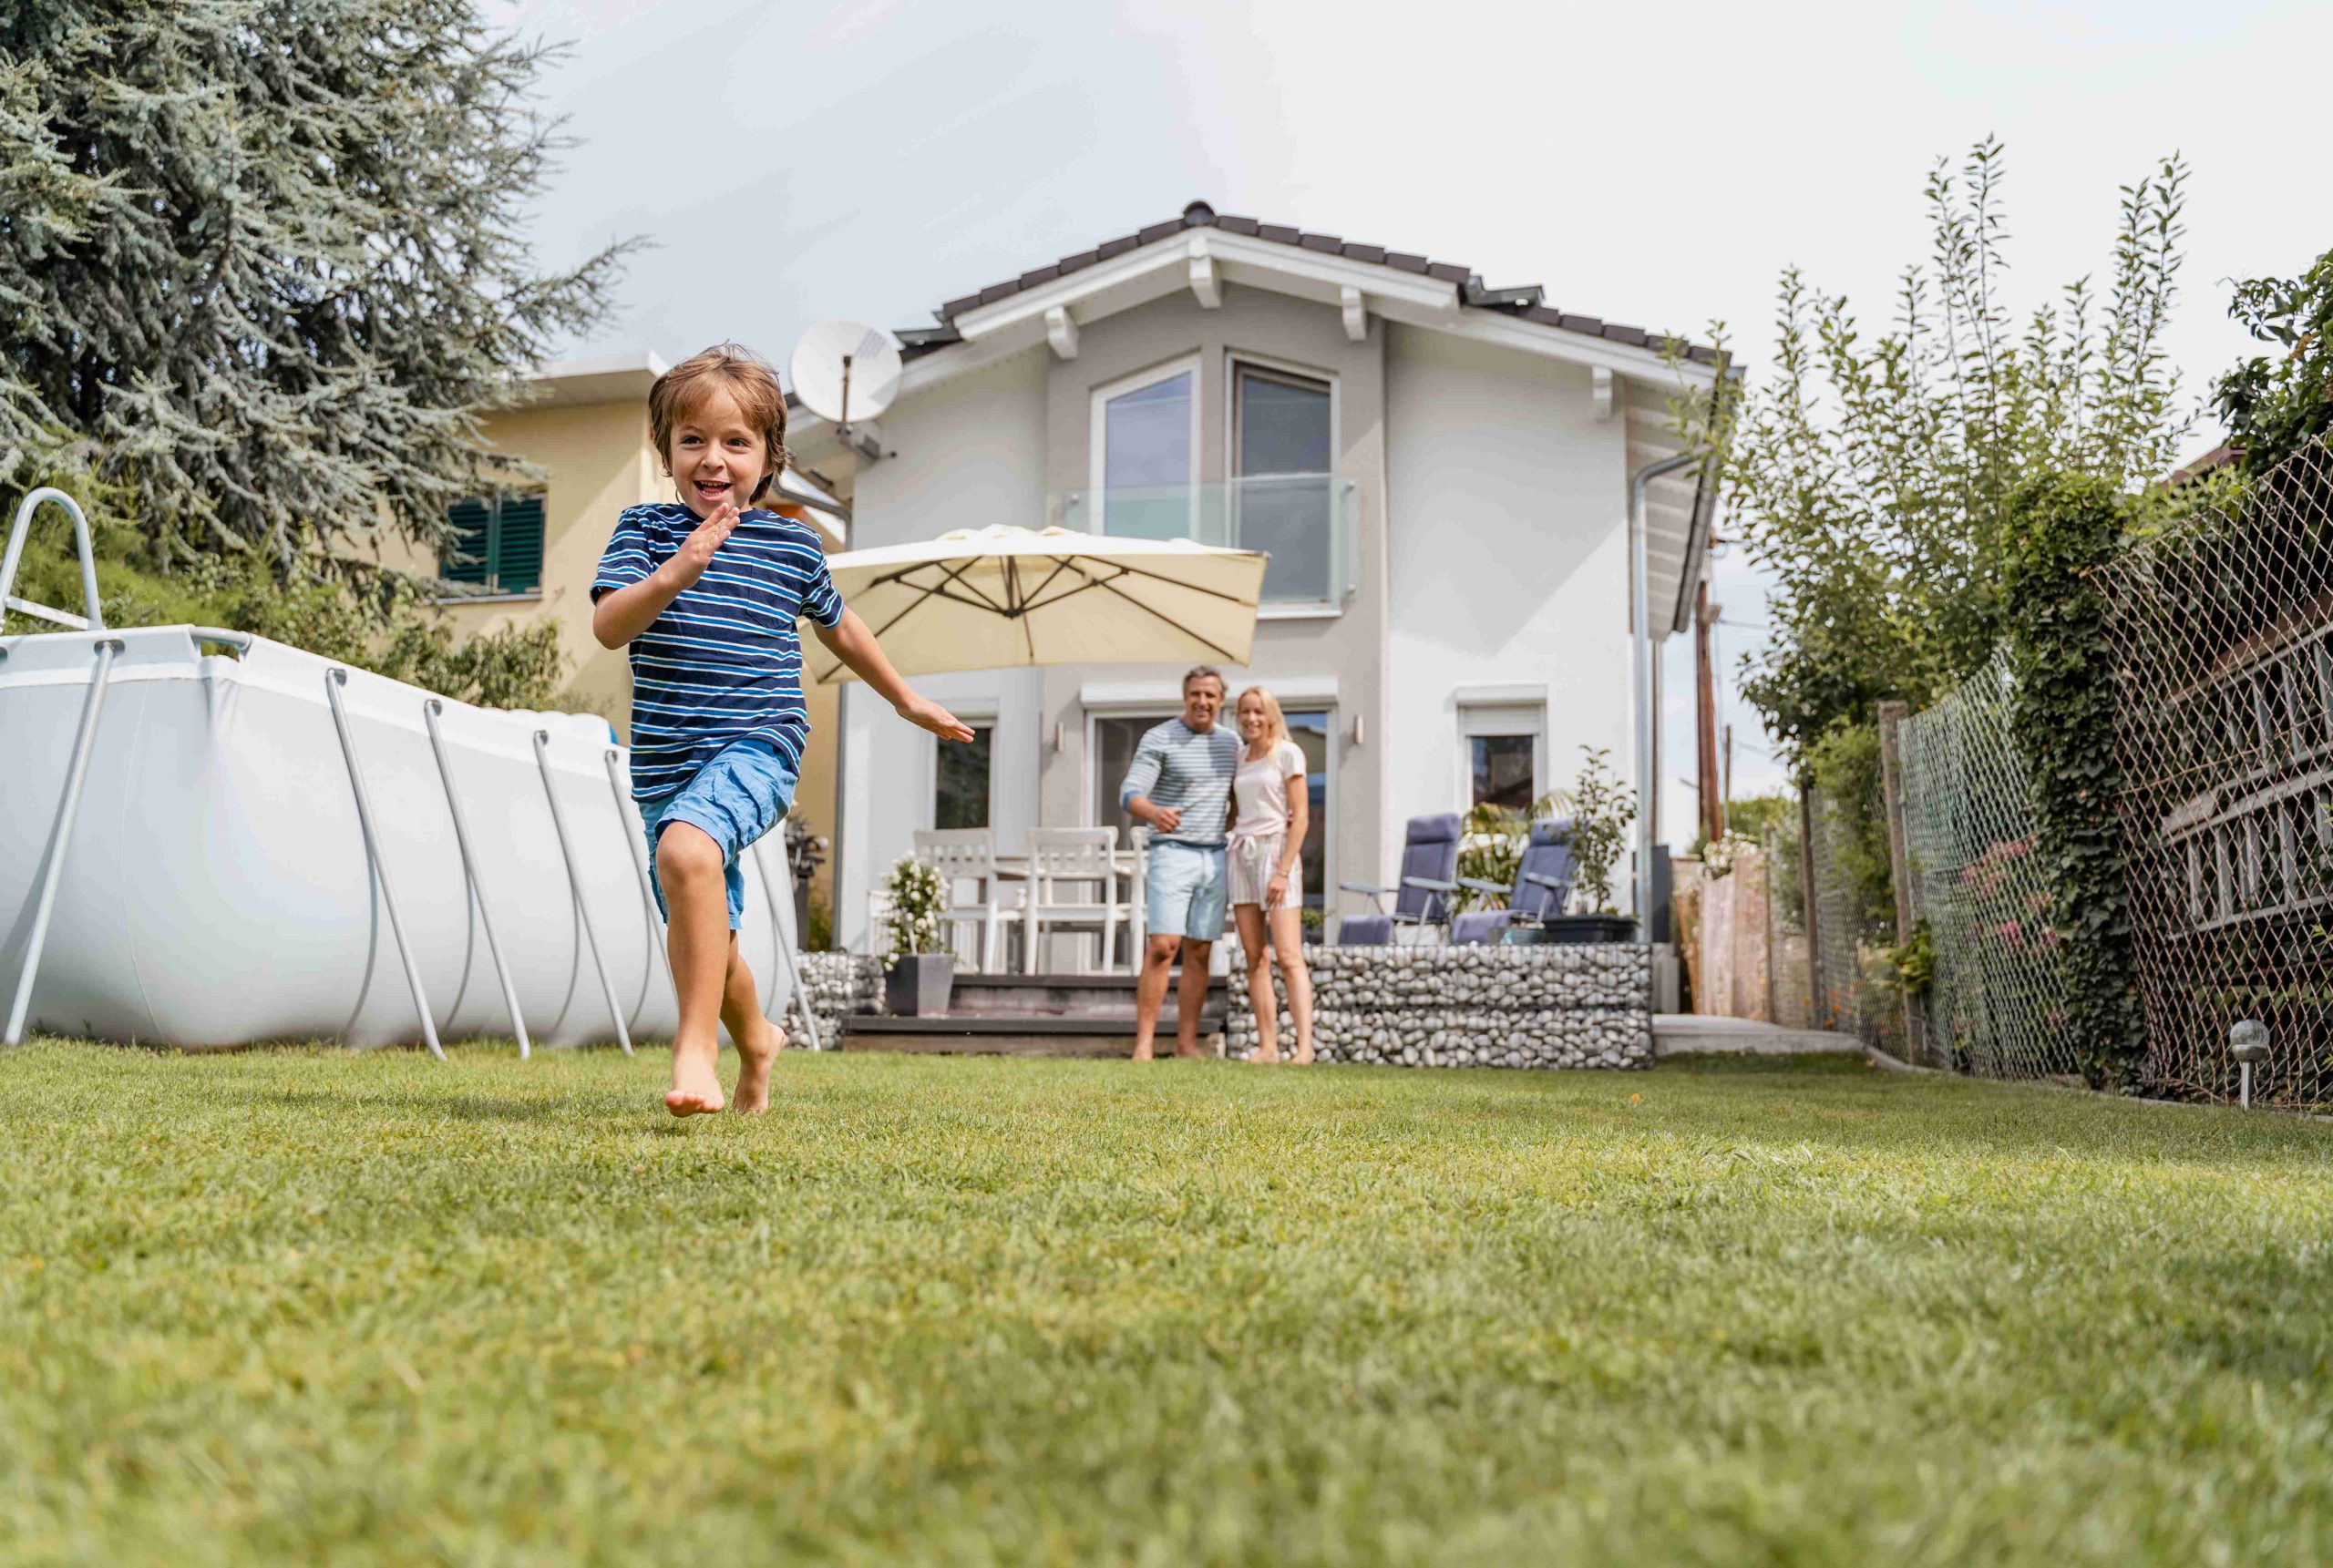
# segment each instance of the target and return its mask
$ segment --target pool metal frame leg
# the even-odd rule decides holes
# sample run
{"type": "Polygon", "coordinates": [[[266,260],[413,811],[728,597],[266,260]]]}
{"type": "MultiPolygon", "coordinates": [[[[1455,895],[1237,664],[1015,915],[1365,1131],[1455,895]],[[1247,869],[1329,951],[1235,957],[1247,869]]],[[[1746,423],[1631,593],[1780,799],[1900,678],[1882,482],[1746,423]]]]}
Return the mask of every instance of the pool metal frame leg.
{"type": "Polygon", "coordinates": [[[442,699],[431,696],[423,704],[424,716],[454,826],[469,896],[475,900],[491,958],[500,985],[522,1061],[530,1057],[530,1042],[512,977],[502,955],[476,866],[463,808],[460,802],[437,719],[445,705],[442,699]]]}
{"type": "Polygon", "coordinates": [[[446,1061],[416,957],[408,941],[375,823],[359,760],[341,694],[347,679],[347,670],[334,665],[325,672],[325,689],[357,807],[361,831],[374,877],[377,880],[427,1047],[434,1059],[446,1061]]]}
{"type": "Polygon", "coordinates": [[[630,796],[617,767],[621,753],[613,747],[607,749],[603,759],[620,821],[623,824],[639,883],[652,945],[658,948],[677,1007],[677,987],[671,962],[669,941],[655,899],[644,844],[645,831],[633,832],[630,796]]]}
{"type": "Polygon", "coordinates": [[[555,780],[548,755],[550,731],[538,729],[534,734],[533,743],[555,827],[570,878],[576,914],[589,945],[620,1046],[628,1057],[634,1053],[624,1015],[619,1005],[583,898],[580,866],[556,794],[555,780]]]}
{"type": "Polygon", "coordinates": [[[54,907],[87,775],[96,733],[115,658],[125,645],[108,637],[97,641],[97,665],[84,707],[64,793],[50,839],[49,856],[20,973],[1,1040],[9,1046],[20,1045],[54,907]]]}
{"type": "MultiPolygon", "coordinates": [[[[780,912],[778,886],[770,875],[762,850],[763,840],[756,840],[752,847],[770,908],[775,942],[791,983],[793,996],[797,999],[809,1049],[819,1052],[823,1048],[809,996],[802,982],[795,949],[799,932],[790,938],[780,912]]],[[[781,855],[781,863],[786,865],[786,892],[790,903],[792,891],[791,868],[781,855]]]]}

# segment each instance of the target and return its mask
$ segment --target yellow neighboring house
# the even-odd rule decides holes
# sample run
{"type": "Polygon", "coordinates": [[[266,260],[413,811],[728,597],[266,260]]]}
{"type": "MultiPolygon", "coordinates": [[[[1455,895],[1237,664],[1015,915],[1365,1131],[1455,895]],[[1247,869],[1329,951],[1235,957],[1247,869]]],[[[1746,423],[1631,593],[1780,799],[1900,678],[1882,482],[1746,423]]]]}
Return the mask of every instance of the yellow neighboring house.
{"type": "MultiPolygon", "coordinates": [[[[444,602],[445,613],[464,637],[549,615],[558,624],[567,663],[566,705],[603,713],[628,738],[631,682],[625,653],[601,648],[591,634],[589,585],[616,518],[625,507],[674,497],[650,438],[646,403],[649,386],[667,366],[653,354],[634,352],[557,363],[529,377],[533,391],[523,405],[484,419],[488,440],[544,471],[537,486],[495,502],[482,497],[457,504],[452,516],[471,562],[444,562],[400,539],[383,545],[381,564],[459,581],[469,591],[444,602]]],[[[812,725],[797,804],[814,835],[830,838],[834,817],[835,693],[815,684],[806,692],[812,725]]],[[[812,513],[830,550],[840,547],[830,519],[812,513]]],[[[827,897],[826,869],[820,868],[818,893],[827,897]]]]}

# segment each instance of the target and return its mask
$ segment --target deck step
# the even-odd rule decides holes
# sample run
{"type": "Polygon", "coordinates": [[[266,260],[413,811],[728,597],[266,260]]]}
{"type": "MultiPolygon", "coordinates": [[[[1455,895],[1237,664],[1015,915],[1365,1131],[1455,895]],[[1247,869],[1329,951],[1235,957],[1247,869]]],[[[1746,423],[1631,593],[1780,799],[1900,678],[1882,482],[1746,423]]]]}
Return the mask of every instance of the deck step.
{"type": "MultiPolygon", "coordinates": [[[[933,1054],[994,1054],[1025,1056],[1125,1058],[1133,1051],[1135,1015],[1128,1009],[1120,1012],[1072,1015],[985,1015],[957,1012],[927,1018],[852,1014],[843,1020],[842,1049],[933,1054]]],[[[1203,1050],[1211,1055],[1225,1025],[1220,1010],[1202,1013],[1199,1034],[1203,1050]]],[[[1172,1050],[1174,1024],[1171,1013],[1162,1018],[1158,1044],[1166,1050],[1172,1050]]]]}
{"type": "MultiPolygon", "coordinates": [[[[1136,979],[1124,975],[989,975],[959,973],[954,979],[950,1014],[992,1017],[1087,1017],[1098,1015],[1122,1015],[1131,1022],[1135,1002],[1136,979]]],[[[1224,999],[1223,981],[1215,979],[1208,988],[1208,1006],[1219,1011],[1224,999]]],[[[1171,1014],[1179,984],[1178,970],[1166,1003],[1171,1014]]]]}

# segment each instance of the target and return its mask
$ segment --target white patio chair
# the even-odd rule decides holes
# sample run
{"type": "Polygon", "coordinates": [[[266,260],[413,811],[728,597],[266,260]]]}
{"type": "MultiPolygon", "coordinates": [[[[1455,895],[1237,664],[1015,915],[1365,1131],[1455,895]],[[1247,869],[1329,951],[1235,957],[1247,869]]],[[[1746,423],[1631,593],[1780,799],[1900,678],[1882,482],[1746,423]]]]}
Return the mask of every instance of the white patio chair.
{"type": "Polygon", "coordinates": [[[1026,895],[1016,888],[1006,893],[996,867],[992,832],[987,828],[955,830],[918,830],[914,835],[914,854],[937,870],[949,892],[941,920],[951,930],[950,950],[957,950],[956,933],[960,927],[976,927],[979,951],[976,968],[991,974],[1002,969],[1005,930],[1024,918],[1026,895]],[[959,900],[964,882],[975,885],[972,897],[959,900]]]}
{"type": "MultiPolygon", "coordinates": [[[[1027,922],[1027,973],[1037,974],[1042,941],[1049,930],[1091,931],[1098,936],[1102,970],[1110,968],[1118,926],[1131,917],[1129,907],[1116,899],[1115,829],[1108,826],[1090,829],[1032,829],[1029,835],[1030,867],[1028,900],[1023,912],[1027,922]]],[[[1079,946],[1079,973],[1084,973],[1082,942],[1079,946]]]]}
{"type": "Polygon", "coordinates": [[[1136,824],[1128,828],[1132,867],[1129,882],[1129,973],[1140,973],[1146,939],[1146,886],[1151,830],[1145,825],[1136,824]]]}

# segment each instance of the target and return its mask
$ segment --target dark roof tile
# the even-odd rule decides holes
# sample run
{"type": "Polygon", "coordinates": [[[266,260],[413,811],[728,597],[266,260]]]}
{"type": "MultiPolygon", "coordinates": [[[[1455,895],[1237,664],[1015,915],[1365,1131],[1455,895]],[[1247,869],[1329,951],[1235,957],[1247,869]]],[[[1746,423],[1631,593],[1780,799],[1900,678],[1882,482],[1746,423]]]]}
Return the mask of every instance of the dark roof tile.
{"type": "MultiPolygon", "coordinates": [[[[918,336],[900,335],[911,353],[930,352],[954,341],[952,317],[1179,233],[1187,228],[1216,227],[1228,233],[1344,257],[1459,285],[1468,308],[1492,309],[1540,324],[1638,347],[1664,347],[1668,343],[1636,327],[1608,323],[1593,316],[1565,313],[1545,304],[1538,286],[1491,290],[1482,287],[1470,269],[1411,252],[1391,251],[1378,245],[1345,242],[1337,236],[1306,232],[1295,227],[1263,223],[1252,218],[1217,214],[1203,202],[1193,202],[1177,220],[1154,224],[1023,273],[1017,278],[948,302],[937,313],[942,325],[937,329],[909,329],[918,336]]],[[[1682,352],[1697,364],[1721,364],[1714,349],[1687,343],[1682,352]]]]}

